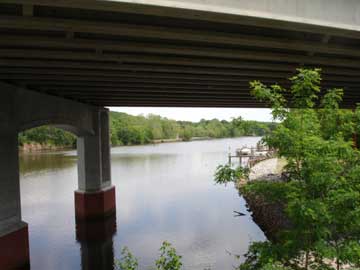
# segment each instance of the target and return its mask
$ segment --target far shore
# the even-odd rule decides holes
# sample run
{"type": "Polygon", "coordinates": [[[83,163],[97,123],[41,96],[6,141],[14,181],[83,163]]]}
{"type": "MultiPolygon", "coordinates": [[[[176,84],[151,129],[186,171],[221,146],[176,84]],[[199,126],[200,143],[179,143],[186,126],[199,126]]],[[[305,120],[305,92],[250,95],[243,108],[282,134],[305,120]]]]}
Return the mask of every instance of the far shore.
{"type": "Polygon", "coordinates": [[[19,152],[22,154],[32,153],[41,152],[49,152],[58,151],[71,150],[75,149],[75,148],[67,146],[59,146],[47,144],[33,143],[26,143],[26,144],[19,146],[19,152]]]}
{"type": "MultiPolygon", "coordinates": [[[[62,146],[57,146],[48,144],[32,143],[29,143],[19,146],[19,152],[22,154],[38,153],[49,152],[53,152],[71,150],[76,150],[76,147],[62,146]]],[[[198,141],[212,140],[223,139],[233,139],[245,137],[260,137],[262,136],[246,135],[245,136],[235,137],[225,137],[221,138],[205,137],[194,137],[189,140],[185,140],[181,138],[167,139],[157,139],[145,144],[120,145],[114,145],[110,146],[113,148],[118,147],[141,146],[148,145],[153,145],[165,143],[187,142],[198,141]]]]}

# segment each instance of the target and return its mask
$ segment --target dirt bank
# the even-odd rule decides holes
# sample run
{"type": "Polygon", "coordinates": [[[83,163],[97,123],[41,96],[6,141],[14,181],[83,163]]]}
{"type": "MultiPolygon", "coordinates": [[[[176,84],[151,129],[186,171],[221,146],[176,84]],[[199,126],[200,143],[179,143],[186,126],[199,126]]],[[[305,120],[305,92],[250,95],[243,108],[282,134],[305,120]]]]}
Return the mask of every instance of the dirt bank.
{"type": "Polygon", "coordinates": [[[49,151],[53,151],[64,150],[73,149],[70,147],[58,146],[46,144],[32,143],[28,143],[30,144],[25,144],[21,146],[19,146],[19,151],[25,153],[36,152],[49,151]]]}

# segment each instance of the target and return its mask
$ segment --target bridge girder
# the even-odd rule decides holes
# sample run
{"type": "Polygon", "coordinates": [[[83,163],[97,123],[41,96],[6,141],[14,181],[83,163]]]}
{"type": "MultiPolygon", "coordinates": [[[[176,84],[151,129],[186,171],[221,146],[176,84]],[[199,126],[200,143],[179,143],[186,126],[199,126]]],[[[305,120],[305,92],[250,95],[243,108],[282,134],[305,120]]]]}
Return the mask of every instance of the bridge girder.
{"type": "Polygon", "coordinates": [[[169,106],[212,107],[266,107],[251,97],[248,82],[254,80],[261,80],[268,84],[278,83],[289,86],[288,78],[292,76],[298,67],[318,67],[322,69],[324,88],[344,88],[345,93],[343,106],[350,108],[360,101],[359,87],[360,83],[360,29],[355,10],[360,10],[360,3],[353,1],[344,1],[341,5],[331,0],[319,10],[323,0],[305,1],[283,7],[276,1],[269,0],[269,7],[264,6],[263,1],[255,1],[251,4],[229,0],[223,1],[217,5],[215,0],[199,1],[168,1],[161,0],[147,1],[92,1],[2,0],[0,4],[0,80],[41,92],[99,106],[169,106]],[[303,12],[306,3],[314,7],[309,17],[303,12]],[[354,11],[355,15],[350,18],[342,15],[354,11]],[[326,13],[333,14],[336,10],[338,15],[332,19],[326,13]],[[241,5],[249,10],[238,9],[241,5]]]}

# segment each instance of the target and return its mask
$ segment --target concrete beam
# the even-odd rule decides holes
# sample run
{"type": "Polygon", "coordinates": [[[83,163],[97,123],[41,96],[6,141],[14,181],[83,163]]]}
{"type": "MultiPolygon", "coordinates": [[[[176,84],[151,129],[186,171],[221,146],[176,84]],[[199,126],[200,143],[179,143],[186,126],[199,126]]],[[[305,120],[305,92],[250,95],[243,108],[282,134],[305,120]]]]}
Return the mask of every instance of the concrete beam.
{"type": "MultiPolygon", "coordinates": [[[[320,11],[318,3],[325,4],[324,0],[309,1],[263,0],[246,1],[224,0],[169,1],[165,0],[143,1],[98,1],[87,3],[81,0],[71,1],[29,0],[3,0],[1,6],[5,3],[10,6],[27,4],[33,6],[33,16],[21,16],[15,9],[0,16],[1,29],[14,29],[13,37],[6,34],[0,42],[0,69],[19,70],[33,70],[31,74],[41,70],[44,74],[65,75],[61,78],[36,83],[34,79],[16,78],[10,83],[24,83],[34,90],[102,106],[128,103],[133,99],[137,105],[141,101],[131,95],[142,96],[141,104],[151,98],[155,105],[162,101],[164,106],[173,100],[162,99],[178,94],[179,102],[193,98],[194,103],[203,106],[205,101],[196,98],[205,93],[210,102],[214,90],[230,99],[234,96],[230,88],[243,87],[241,78],[250,80],[275,78],[281,83],[291,76],[298,67],[321,68],[326,79],[324,85],[345,87],[350,94],[345,97],[357,99],[356,89],[360,72],[358,44],[360,37],[357,14],[359,3],[349,0],[340,4],[331,0],[320,11]],[[105,79],[83,79],[90,76],[98,76],[105,79]],[[133,79],[120,79],[119,75],[127,75],[133,79]],[[354,17],[348,18],[348,14],[355,11],[354,17]],[[335,16],[327,17],[324,10],[335,16]],[[191,96],[191,89],[196,95],[191,96]],[[266,76],[259,77],[260,72],[266,76]],[[210,81],[205,83],[205,77],[210,81]],[[154,94],[150,97],[147,92],[154,94]],[[160,97],[160,93],[167,94],[160,97]],[[76,73],[79,77],[74,79],[76,73]]],[[[251,104],[245,100],[233,106],[251,104]]],[[[232,100],[226,101],[227,106],[232,100]]]]}
{"type": "Polygon", "coordinates": [[[42,6],[63,7],[78,9],[85,9],[106,12],[115,12],[142,15],[146,15],[176,19],[182,19],[211,22],[253,26],[268,28],[272,28],[293,31],[294,29],[305,32],[321,34],[325,32],[329,34],[347,37],[354,37],[355,34],[360,39],[360,11],[360,3],[356,0],[348,0],[344,1],[334,0],[296,0],[292,1],[284,0],[255,0],[251,1],[243,0],[155,0],[150,1],[144,0],[94,1],[90,3],[85,0],[62,0],[58,1],[44,0],[5,0],[5,2],[24,4],[24,2],[42,6]]]}
{"type": "MultiPolygon", "coordinates": [[[[285,0],[255,0],[251,1],[243,0],[177,0],[173,1],[165,0],[156,0],[151,2],[152,5],[181,8],[189,10],[206,11],[216,13],[218,18],[222,14],[236,15],[251,18],[255,21],[256,18],[268,21],[268,27],[275,27],[282,22],[312,25],[314,28],[319,27],[325,27],[349,30],[360,31],[360,3],[356,0],[347,0],[343,1],[335,0],[295,0],[291,1],[285,0]]],[[[144,4],[149,3],[145,0],[132,0],[131,3],[144,4]]],[[[122,2],[131,2],[127,0],[119,0],[122,2]]]]}
{"type": "MultiPolygon", "coordinates": [[[[102,83],[125,84],[131,84],[135,83],[142,84],[142,86],[151,85],[173,84],[178,85],[207,85],[236,86],[239,84],[248,84],[251,79],[246,77],[240,78],[232,78],[220,80],[215,80],[217,79],[211,76],[212,80],[204,79],[200,77],[196,80],[184,76],[172,78],[171,76],[166,78],[160,78],[156,76],[147,78],[141,78],[141,75],[137,77],[125,77],[121,76],[111,77],[101,76],[97,77],[85,76],[81,76],[53,75],[42,75],[36,74],[32,75],[22,74],[7,74],[0,74],[0,80],[6,80],[18,82],[28,85],[43,85],[47,83],[49,85],[70,85],[74,83],[73,85],[84,85],[87,81],[89,86],[90,85],[102,83]]],[[[279,80],[260,77],[253,77],[260,81],[267,82],[284,81],[283,79],[279,80]]],[[[360,82],[359,78],[356,82],[360,82]]]]}
{"type": "Polygon", "coordinates": [[[65,100],[58,97],[22,89],[13,85],[0,82],[1,93],[4,101],[8,104],[12,104],[11,107],[16,109],[4,117],[11,117],[16,132],[18,132],[35,127],[48,124],[61,127],[79,136],[94,134],[92,122],[92,111],[95,110],[87,105],[69,100],[65,100]],[[3,97],[5,93],[7,97],[3,97]]]}
{"type": "MultiPolygon", "coordinates": [[[[158,43],[123,41],[93,40],[78,38],[65,38],[37,36],[33,35],[29,37],[10,35],[4,35],[0,42],[0,46],[5,46],[30,47],[35,48],[39,47],[43,48],[60,49],[82,49],[87,50],[91,49],[95,51],[100,49],[103,51],[141,53],[167,54],[180,55],[187,55],[236,59],[242,59],[245,57],[267,58],[274,57],[280,57],[282,61],[292,61],[297,55],[274,53],[270,53],[255,51],[250,55],[247,51],[236,48],[229,49],[221,48],[210,48],[205,46],[192,46],[184,44],[179,45],[158,43]]],[[[312,52],[350,56],[360,56],[360,52],[356,47],[350,46],[343,46],[327,44],[331,36],[326,34],[321,43],[308,41],[294,41],[294,46],[291,46],[292,42],[287,41],[287,46],[281,46],[287,50],[302,51],[307,51],[311,50],[312,52]]],[[[248,45],[245,43],[241,43],[242,46],[248,45]]],[[[264,45],[260,44],[260,47],[264,45]]]]}
{"type": "MultiPolygon", "coordinates": [[[[46,79],[46,76],[69,76],[75,78],[79,78],[88,76],[99,79],[114,78],[124,79],[133,78],[141,80],[146,79],[175,79],[215,81],[238,81],[249,80],[259,78],[273,78],[282,79],[290,76],[291,72],[287,72],[279,73],[281,72],[274,73],[270,71],[254,71],[244,70],[236,76],[235,75],[225,76],[223,73],[222,76],[211,76],[204,74],[203,75],[199,74],[195,75],[178,72],[171,73],[161,72],[153,72],[139,71],[135,72],[129,71],[122,71],[100,70],[94,69],[90,70],[72,69],[66,69],[56,68],[52,69],[38,68],[30,68],[26,67],[22,68],[16,67],[0,67],[0,74],[2,74],[2,80],[7,79],[11,80],[12,76],[30,76],[36,78],[46,79]],[[35,77],[37,76],[44,76],[42,77],[35,77]]],[[[339,80],[343,77],[334,76],[330,77],[339,80]]],[[[358,78],[348,77],[352,80],[358,81],[358,78]]]]}
{"type": "MultiPolygon", "coordinates": [[[[60,68],[77,69],[92,70],[95,68],[99,70],[104,70],[137,71],[161,72],[174,73],[203,74],[212,74],[235,75],[241,76],[243,70],[265,71],[273,71],[273,74],[277,72],[287,72],[289,73],[294,72],[298,65],[294,64],[293,65],[287,64],[283,65],[279,64],[241,62],[236,64],[236,67],[219,67],[213,63],[210,68],[203,62],[200,67],[189,61],[178,61],[177,64],[171,65],[167,65],[163,64],[159,65],[140,64],[136,63],[132,64],[126,63],[120,63],[116,64],[110,63],[101,63],[97,62],[87,63],[68,61],[53,60],[53,61],[36,60],[0,59],[0,66],[14,67],[53,68],[60,68]],[[180,64],[188,64],[185,66],[180,64]]],[[[323,74],[329,74],[351,76],[360,76],[360,69],[329,67],[323,67],[323,74]]]]}
{"type": "MultiPolygon", "coordinates": [[[[207,74],[230,75],[242,76],[244,70],[250,71],[253,70],[256,72],[256,67],[252,67],[247,65],[240,69],[212,68],[205,67],[187,66],[157,65],[133,64],[125,64],[95,63],[97,62],[90,63],[86,63],[66,61],[52,61],[30,60],[18,60],[0,59],[0,66],[13,68],[18,67],[22,68],[26,67],[41,68],[46,68],[83,69],[87,71],[95,69],[105,71],[133,71],[152,72],[175,73],[198,74],[207,74]]],[[[273,71],[272,73],[277,76],[274,72],[289,73],[295,71],[290,67],[280,70],[275,68],[264,66],[257,64],[257,68],[261,68],[262,71],[273,71]]],[[[337,69],[332,72],[338,75],[346,75],[350,76],[354,74],[358,75],[360,72],[354,71],[347,72],[342,70],[337,69]]]]}
{"type": "Polygon", "coordinates": [[[98,54],[95,52],[91,53],[85,52],[71,52],[55,50],[50,51],[35,49],[0,49],[0,57],[5,58],[9,58],[59,60],[110,62],[131,63],[186,65],[214,67],[221,67],[242,68],[247,65],[254,66],[256,62],[252,61],[261,61],[263,65],[278,67],[276,66],[282,66],[287,67],[288,65],[278,63],[291,63],[293,67],[300,64],[329,66],[355,68],[360,68],[359,61],[338,57],[327,57],[309,56],[295,55],[280,53],[274,53],[254,52],[233,50],[217,57],[223,57],[225,54],[225,58],[213,58],[211,54],[207,55],[205,47],[201,57],[184,57],[182,52],[179,57],[165,54],[162,55],[150,56],[141,52],[136,55],[120,53],[106,53],[98,54]]]}
{"type": "MultiPolygon", "coordinates": [[[[242,74],[226,76],[227,75],[215,76],[203,75],[199,74],[195,75],[178,73],[152,72],[138,72],[116,71],[118,72],[100,70],[58,69],[28,68],[4,68],[0,67],[0,80],[37,80],[35,81],[48,80],[75,81],[81,80],[88,81],[126,81],[153,82],[171,81],[174,82],[179,81],[184,83],[188,82],[197,83],[195,82],[222,83],[247,82],[254,80],[258,80],[266,82],[279,82],[292,76],[292,72],[278,72],[274,73],[269,71],[254,71],[244,70],[240,73],[242,74]]],[[[339,76],[333,75],[329,76],[325,74],[322,76],[324,81],[339,82],[360,82],[360,79],[356,76],[339,76]]]]}
{"type": "MultiPolygon", "coordinates": [[[[21,80],[20,78],[17,82],[42,89],[49,87],[53,89],[57,88],[60,90],[77,90],[82,89],[85,93],[87,88],[90,91],[103,88],[105,91],[112,88],[120,91],[123,89],[157,89],[162,90],[169,89],[169,93],[176,89],[188,89],[223,90],[235,90],[241,87],[249,87],[250,79],[236,82],[217,82],[195,81],[164,81],[160,80],[156,81],[148,81],[144,80],[144,82],[136,81],[106,81],[98,81],[86,80],[76,81],[72,80],[68,81],[51,80],[37,81],[21,80]]],[[[345,81],[341,82],[325,81],[321,84],[324,86],[351,87],[358,87],[360,81],[352,82],[345,81]]],[[[278,83],[284,86],[290,85],[290,80],[271,80],[258,78],[255,80],[260,80],[264,83],[278,83]]]]}

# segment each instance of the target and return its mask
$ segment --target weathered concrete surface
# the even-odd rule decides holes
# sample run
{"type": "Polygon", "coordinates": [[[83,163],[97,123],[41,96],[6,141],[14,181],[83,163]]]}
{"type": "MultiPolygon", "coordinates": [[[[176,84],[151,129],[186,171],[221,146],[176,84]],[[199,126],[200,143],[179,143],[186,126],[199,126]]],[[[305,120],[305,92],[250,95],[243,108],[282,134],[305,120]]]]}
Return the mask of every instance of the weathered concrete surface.
{"type": "Polygon", "coordinates": [[[0,206],[0,269],[10,269],[23,267],[29,264],[29,247],[27,225],[21,221],[21,211],[19,177],[18,144],[17,137],[17,133],[14,127],[10,122],[0,121],[0,206]]]}
{"type": "Polygon", "coordinates": [[[60,127],[73,133],[79,136],[90,135],[94,134],[93,121],[93,112],[97,110],[97,108],[77,102],[66,100],[61,98],[23,89],[9,84],[2,83],[0,82],[1,93],[2,97],[0,101],[0,115],[1,125],[7,125],[12,127],[17,132],[35,127],[48,124],[60,127]]]}
{"type": "Polygon", "coordinates": [[[20,188],[19,185],[19,172],[18,149],[17,133],[12,129],[8,130],[4,129],[0,129],[0,203],[0,233],[6,230],[14,224],[18,224],[21,220],[20,188]]]}
{"type": "Polygon", "coordinates": [[[101,218],[114,213],[116,208],[115,193],[115,187],[111,185],[110,147],[109,114],[108,109],[100,109],[93,113],[93,129],[94,133],[91,135],[87,135],[78,138],[77,144],[78,154],[78,189],[75,193],[75,211],[77,219],[92,219],[101,218]]]}
{"type": "Polygon", "coordinates": [[[27,226],[21,219],[21,208],[19,174],[18,147],[18,132],[28,128],[36,127],[40,125],[48,124],[56,126],[72,132],[78,136],[78,164],[79,172],[78,177],[79,189],[82,199],[80,205],[75,205],[76,210],[81,208],[81,216],[85,216],[89,213],[95,213],[100,216],[115,211],[115,188],[111,186],[110,162],[109,118],[107,109],[91,106],[57,97],[31,91],[0,82],[0,89],[3,97],[0,101],[0,224],[0,251],[5,248],[7,252],[0,252],[0,269],[7,269],[17,265],[13,263],[19,262],[22,266],[27,263],[29,250],[27,226]],[[96,196],[94,201],[93,191],[102,196],[96,196]]]}
{"type": "Polygon", "coordinates": [[[97,191],[103,188],[109,187],[111,183],[110,168],[110,148],[109,125],[109,117],[107,109],[100,109],[94,112],[93,111],[92,122],[93,134],[80,137],[78,137],[77,145],[78,153],[78,169],[79,189],[83,191],[97,191]]]}
{"type": "MultiPolygon", "coordinates": [[[[153,5],[180,8],[228,14],[259,18],[279,21],[283,21],[308,24],[352,30],[360,31],[360,2],[357,0],[253,0],[251,1],[245,0],[159,0],[155,0],[150,2],[153,5]]],[[[134,0],[128,1],[119,0],[116,2],[126,2],[142,4],[149,4],[149,1],[143,0],[134,0]]]]}

